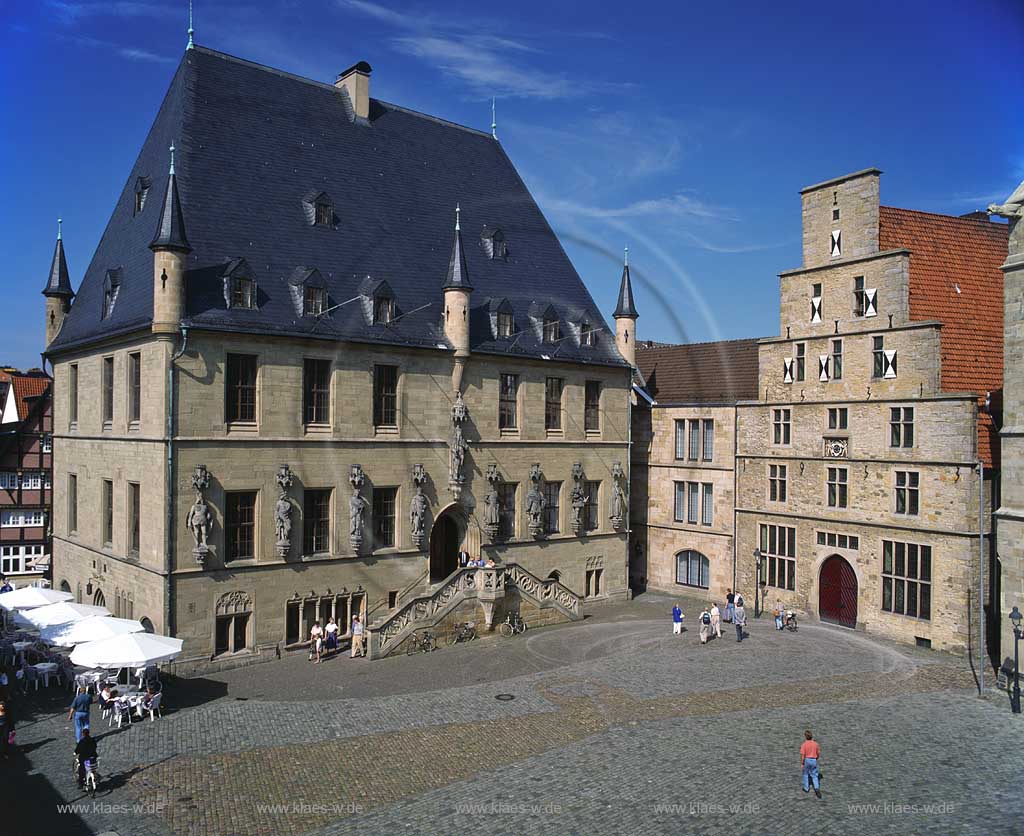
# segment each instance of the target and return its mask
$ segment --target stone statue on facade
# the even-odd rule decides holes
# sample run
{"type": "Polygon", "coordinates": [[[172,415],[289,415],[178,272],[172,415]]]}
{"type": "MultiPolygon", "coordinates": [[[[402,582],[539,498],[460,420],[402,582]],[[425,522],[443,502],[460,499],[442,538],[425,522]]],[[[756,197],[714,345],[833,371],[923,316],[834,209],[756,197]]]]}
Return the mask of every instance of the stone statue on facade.
{"type": "Polygon", "coordinates": [[[293,483],[294,477],[288,464],[286,463],[281,465],[275,477],[280,489],[279,497],[275,505],[274,516],[277,552],[280,557],[285,558],[290,553],[290,536],[292,528],[291,516],[292,512],[292,505],[288,493],[288,489],[293,483]]]}
{"type": "Polygon", "coordinates": [[[486,478],[489,484],[489,490],[484,499],[484,528],[491,540],[496,540],[500,534],[502,509],[498,486],[501,480],[496,464],[492,463],[488,467],[486,478]]]}
{"type": "Polygon", "coordinates": [[[626,514],[626,497],[622,485],[625,475],[620,462],[615,461],[612,468],[612,487],[610,517],[613,527],[617,530],[622,529],[626,514]]]}
{"type": "Polygon", "coordinates": [[[468,447],[461,425],[468,417],[468,410],[460,392],[457,392],[455,401],[452,406],[451,415],[452,428],[449,443],[449,490],[457,501],[459,499],[465,479],[464,470],[465,458],[468,447]]]}
{"type": "Polygon", "coordinates": [[[351,466],[349,480],[353,490],[349,503],[350,517],[350,526],[349,531],[350,543],[355,551],[358,552],[362,543],[364,516],[365,510],[369,503],[361,495],[361,488],[365,480],[361,465],[355,464],[351,466]]]}
{"type": "Polygon", "coordinates": [[[429,504],[423,492],[423,486],[427,479],[427,475],[421,463],[413,466],[412,477],[415,487],[415,491],[410,503],[410,526],[411,538],[415,546],[420,547],[425,539],[425,533],[429,504]]]}
{"type": "Polygon", "coordinates": [[[195,500],[186,517],[185,523],[194,540],[193,554],[197,562],[202,566],[209,551],[208,539],[213,517],[208,505],[205,500],[203,493],[209,486],[209,474],[204,464],[197,464],[190,480],[195,490],[195,500]]]}
{"type": "Polygon", "coordinates": [[[544,533],[544,523],[543,516],[546,505],[545,497],[538,487],[541,477],[540,466],[538,462],[531,466],[530,478],[531,482],[531,487],[526,497],[525,503],[528,520],[528,526],[531,536],[537,537],[544,533]]]}
{"type": "Polygon", "coordinates": [[[1024,217],[1024,182],[1022,182],[1008,198],[1003,204],[990,204],[987,209],[988,214],[1004,217],[1009,219],[1024,217]]]}

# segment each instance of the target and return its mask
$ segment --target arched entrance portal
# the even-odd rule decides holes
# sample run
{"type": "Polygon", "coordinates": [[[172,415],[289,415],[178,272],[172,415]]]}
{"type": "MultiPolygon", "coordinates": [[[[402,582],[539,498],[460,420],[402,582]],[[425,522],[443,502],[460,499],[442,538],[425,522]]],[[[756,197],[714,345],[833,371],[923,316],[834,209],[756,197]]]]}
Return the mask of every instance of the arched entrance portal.
{"type": "Polygon", "coordinates": [[[443,580],[455,571],[458,565],[458,551],[462,539],[460,525],[455,513],[448,510],[435,519],[431,532],[430,541],[429,579],[432,584],[443,580]]]}
{"type": "Polygon", "coordinates": [[[857,578],[851,565],[840,555],[832,555],[822,563],[819,578],[819,613],[821,620],[835,623],[845,627],[854,628],[857,620],[857,605],[858,589],[857,578]]]}

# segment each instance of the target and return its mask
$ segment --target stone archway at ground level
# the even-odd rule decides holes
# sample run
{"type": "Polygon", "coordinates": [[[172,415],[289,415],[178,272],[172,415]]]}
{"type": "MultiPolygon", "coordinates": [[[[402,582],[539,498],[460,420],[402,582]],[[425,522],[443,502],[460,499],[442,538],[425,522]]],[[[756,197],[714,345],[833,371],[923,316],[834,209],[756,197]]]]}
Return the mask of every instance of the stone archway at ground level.
{"type": "Polygon", "coordinates": [[[853,568],[841,555],[833,554],[822,563],[819,574],[818,590],[819,606],[819,619],[850,628],[856,627],[858,607],[858,581],[853,568]]]}
{"type": "Polygon", "coordinates": [[[441,582],[458,568],[458,553],[464,542],[467,526],[466,515],[457,505],[450,505],[435,518],[430,535],[429,572],[429,583],[441,582]]]}

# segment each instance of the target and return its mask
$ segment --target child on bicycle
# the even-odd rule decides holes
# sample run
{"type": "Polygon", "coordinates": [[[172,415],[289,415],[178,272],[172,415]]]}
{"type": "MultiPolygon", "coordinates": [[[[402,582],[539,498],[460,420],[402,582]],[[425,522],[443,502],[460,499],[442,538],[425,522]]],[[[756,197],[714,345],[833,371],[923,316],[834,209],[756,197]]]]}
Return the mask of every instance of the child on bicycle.
{"type": "Polygon", "coordinates": [[[74,750],[78,764],[77,782],[79,788],[84,788],[86,772],[95,771],[98,759],[96,741],[91,736],[89,726],[82,728],[82,735],[74,750]]]}

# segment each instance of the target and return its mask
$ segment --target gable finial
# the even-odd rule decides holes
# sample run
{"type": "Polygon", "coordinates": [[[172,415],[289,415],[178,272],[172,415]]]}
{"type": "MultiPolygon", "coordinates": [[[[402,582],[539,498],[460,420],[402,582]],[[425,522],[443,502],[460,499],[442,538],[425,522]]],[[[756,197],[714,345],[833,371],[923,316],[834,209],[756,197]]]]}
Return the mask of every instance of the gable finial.
{"type": "Polygon", "coordinates": [[[629,249],[627,245],[624,249],[624,266],[628,266],[628,257],[629,249]]]}
{"type": "Polygon", "coordinates": [[[175,148],[172,142],[169,149],[170,153],[170,163],[169,174],[174,176],[175,172],[174,163],[174,158],[175,148]]]}
{"type": "Polygon", "coordinates": [[[193,5],[192,0],[189,0],[189,26],[187,31],[188,39],[187,49],[189,50],[193,49],[194,45],[193,10],[193,5]]]}
{"type": "Polygon", "coordinates": [[[492,138],[497,139],[496,124],[496,102],[495,97],[492,97],[492,121],[491,128],[492,138]]]}
{"type": "Polygon", "coordinates": [[[62,238],[62,219],[58,217],[58,230],[57,239],[59,242],[62,238]]]}
{"type": "Polygon", "coordinates": [[[456,211],[456,218],[455,231],[460,231],[460,206],[461,205],[457,204],[456,211]]]}

